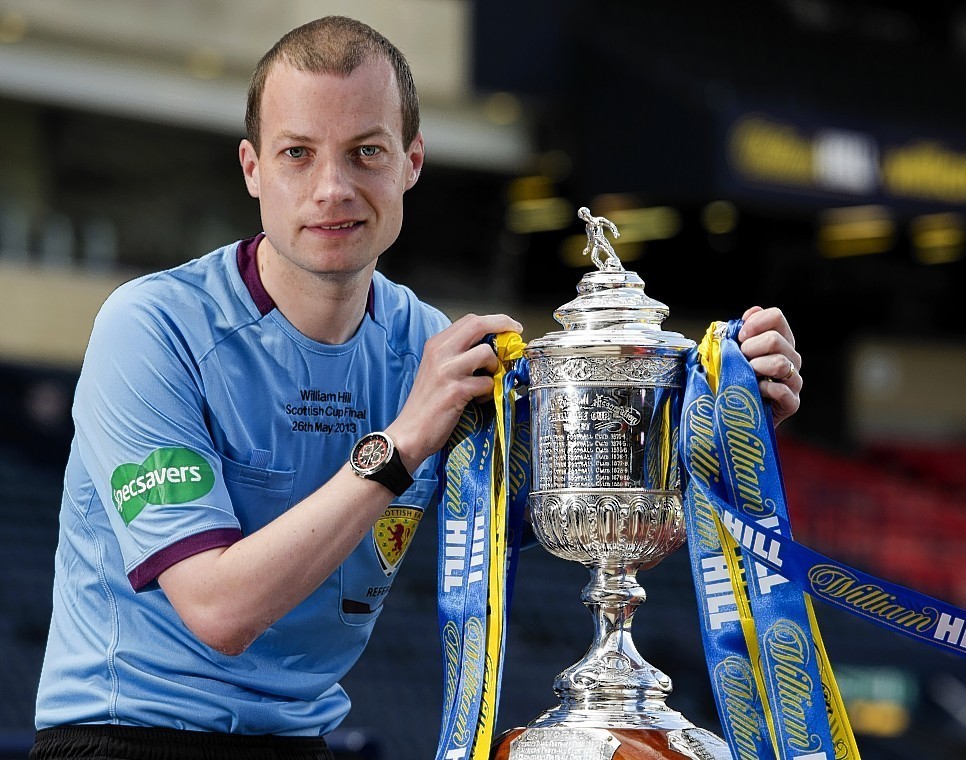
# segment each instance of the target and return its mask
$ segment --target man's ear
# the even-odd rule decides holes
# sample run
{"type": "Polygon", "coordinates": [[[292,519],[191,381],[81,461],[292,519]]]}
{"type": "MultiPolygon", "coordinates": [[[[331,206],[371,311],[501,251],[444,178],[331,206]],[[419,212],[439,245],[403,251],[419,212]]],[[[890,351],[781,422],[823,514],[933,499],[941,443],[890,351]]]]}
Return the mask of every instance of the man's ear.
{"type": "Polygon", "coordinates": [[[254,198],[260,198],[259,185],[259,171],[258,154],[250,140],[245,139],[241,141],[239,148],[239,159],[249,194],[254,198]]]}
{"type": "Polygon", "coordinates": [[[414,139],[408,151],[408,157],[411,167],[410,175],[407,179],[405,189],[408,190],[414,186],[419,177],[424,162],[425,154],[425,149],[423,137],[420,131],[414,139]]]}

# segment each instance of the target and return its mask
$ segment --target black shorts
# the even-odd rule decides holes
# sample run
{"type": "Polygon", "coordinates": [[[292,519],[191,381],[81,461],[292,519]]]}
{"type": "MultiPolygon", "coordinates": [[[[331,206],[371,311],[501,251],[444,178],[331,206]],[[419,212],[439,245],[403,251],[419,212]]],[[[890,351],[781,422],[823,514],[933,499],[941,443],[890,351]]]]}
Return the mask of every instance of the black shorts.
{"type": "Polygon", "coordinates": [[[37,731],[35,743],[29,754],[29,760],[335,760],[323,737],[289,737],[266,735],[241,735],[159,728],[152,728],[110,725],[78,725],[48,728],[37,731]]]}

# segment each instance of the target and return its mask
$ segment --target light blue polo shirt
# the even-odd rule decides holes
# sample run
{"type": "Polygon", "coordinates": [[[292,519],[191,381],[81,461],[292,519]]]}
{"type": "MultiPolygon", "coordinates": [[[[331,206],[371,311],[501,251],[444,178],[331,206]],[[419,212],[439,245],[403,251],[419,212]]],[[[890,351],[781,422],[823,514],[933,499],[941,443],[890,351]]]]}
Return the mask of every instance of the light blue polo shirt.
{"type": "Polygon", "coordinates": [[[384,429],[395,419],[412,386],[425,341],[449,323],[442,314],[376,272],[367,314],[356,334],[343,345],[322,345],[301,335],[271,303],[251,265],[258,238],[225,247],[175,269],[137,279],[116,290],[97,317],[73,404],[76,433],[66,471],[49,640],[38,694],[37,727],[86,723],[110,723],[251,734],[318,735],[333,730],[347,714],[350,702],[338,683],[362,652],[419,518],[436,493],[435,457],[416,472],[414,485],[395,503],[340,568],[305,601],[271,627],[238,657],[225,656],[201,643],[182,622],[155,580],[160,572],[186,556],[235,541],[265,525],[327,481],[344,464],[354,441],[367,431],[384,429]]]}

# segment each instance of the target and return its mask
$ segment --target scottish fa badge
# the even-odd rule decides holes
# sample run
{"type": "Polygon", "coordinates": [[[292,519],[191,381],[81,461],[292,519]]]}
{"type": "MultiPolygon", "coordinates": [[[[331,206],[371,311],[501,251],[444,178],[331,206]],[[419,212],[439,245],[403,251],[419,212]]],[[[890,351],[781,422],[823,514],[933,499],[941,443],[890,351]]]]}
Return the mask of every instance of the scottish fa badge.
{"type": "Polygon", "coordinates": [[[387,577],[393,574],[401,561],[415,533],[417,527],[423,515],[422,511],[414,508],[393,506],[387,509],[375,524],[373,533],[376,552],[383,570],[387,577]]]}

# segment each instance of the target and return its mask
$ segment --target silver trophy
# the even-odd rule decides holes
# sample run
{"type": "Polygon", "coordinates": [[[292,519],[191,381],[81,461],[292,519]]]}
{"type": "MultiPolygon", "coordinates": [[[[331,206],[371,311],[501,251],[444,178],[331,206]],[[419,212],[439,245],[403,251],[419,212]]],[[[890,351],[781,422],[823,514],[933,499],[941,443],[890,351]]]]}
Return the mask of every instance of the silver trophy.
{"type": "Polygon", "coordinates": [[[620,235],[614,224],[582,207],[578,215],[587,224],[587,252],[598,269],[585,275],[577,287],[578,297],[554,312],[564,329],[530,342],[526,350],[531,375],[532,478],[529,502],[533,528],[539,542],[554,555],[586,565],[592,576],[581,597],[595,618],[595,638],[584,658],[558,675],[553,687],[561,702],[521,729],[513,729],[498,740],[493,758],[569,758],[690,758],[705,760],[731,760],[728,747],[718,736],[697,727],[665,703],[672,689],[670,678],[642,658],[630,637],[633,614],[646,595],[635,578],[638,570],[652,567],[683,545],[685,532],[677,453],[680,401],[685,378],[684,360],[694,341],[661,329],[669,308],[644,294],[642,278],[624,268],[605,234],[620,235]]]}

